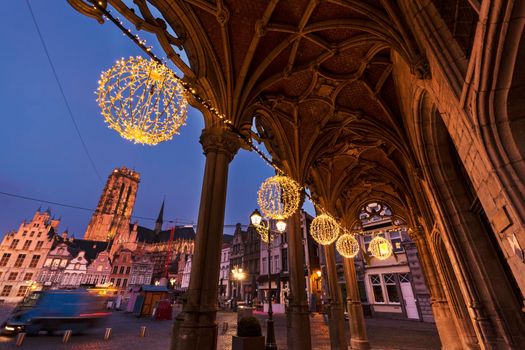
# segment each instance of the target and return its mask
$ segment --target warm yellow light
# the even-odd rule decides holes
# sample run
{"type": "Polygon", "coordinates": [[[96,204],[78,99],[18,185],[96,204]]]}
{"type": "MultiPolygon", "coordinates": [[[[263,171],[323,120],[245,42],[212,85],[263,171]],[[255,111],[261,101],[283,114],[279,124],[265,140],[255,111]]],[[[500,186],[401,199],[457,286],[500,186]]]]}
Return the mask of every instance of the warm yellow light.
{"type": "Polygon", "coordinates": [[[336,248],[340,255],[346,258],[354,258],[358,254],[360,249],[359,244],[357,240],[352,234],[345,233],[340,236],[336,243],[336,248]]]}
{"type": "Polygon", "coordinates": [[[185,91],[179,79],[175,78],[170,69],[153,61],[138,57],[131,57],[126,60],[119,60],[112,68],[102,73],[97,91],[97,100],[101,109],[101,112],[109,126],[116,131],[124,138],[137,143],[152,145],[169,140],[178,133],[181,126],[185,124],[187,106],[188,102],[185,91]]]}
{"type": "Polygon", "coordinates": [[[278,220],[276,223],[276,227],[278,232],[283,233],[286,229],[287,225],[286,221],[282,220],[278,220]]]}
{"type": "Polygon", "coordinates": [[[375,236],[369,244],[368,251],[375,257],[381,260],[385,260],[391,256],[393,251],[392,245],[390,241],[380,236],[375,236]]]}
{"type": "Polygon", "coordinates": [[[310,227],[310,231],[311,235],[316,242],[322,245],[328,245],[332,243],[336,240],[339,235],[339,228],[337,222],[330,216],[325,214],[321,214],[315,218],[312,222],[310,227]]]}
{"type": "Polygon", "coordinates": [[[261,210],[266,217],[278,220],[284,220],[290,216],[298,210],[300,199],[300,186],[292,179],[286,176],[276,175],[265,180],[258,191],[258,203],[261,210]]]}
{"type": "Polygon", "coordinates": [[[319,278],[320,278],[322,274],[320,270],[317,270],[316,273],[319,278]]]}

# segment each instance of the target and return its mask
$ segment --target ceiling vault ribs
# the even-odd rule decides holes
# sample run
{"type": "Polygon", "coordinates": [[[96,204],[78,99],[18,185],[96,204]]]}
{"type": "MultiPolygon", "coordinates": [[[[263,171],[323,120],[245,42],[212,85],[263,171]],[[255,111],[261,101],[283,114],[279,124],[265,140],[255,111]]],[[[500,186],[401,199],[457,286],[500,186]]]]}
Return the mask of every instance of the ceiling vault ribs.
{"type": "MultiPolygon", "coordinates": [[[[168,56],[183,72],[199,93],[229,118],[238,128],[249,131],[254,116],[260,140],[265,143],[274,160],[301,183],[309,182],[311,178],[323,179],[312,185],[312,194],[317,188],[320,197],[328,197],[332,207],[339,201],[359,200],[364,194],[384,197],[402,204],[410,184],[407,178],[414,159],[402,122],[393,71],[392,52],[396,52],[419,78],[426,78],[425,61],[397,4],[388,0],[327,0],[323,1],[235,0],[133,0],[108,0],[111,5],[138,28],[154,33],[168,56]],[[176,52],[175,47],[186,49],[190,65],[186,65],[176,52]],[[170,34],[166,23],[171,27],[177,36],[170,34]],[[161,20],[152,14],[160,13],[161,20]]],[[[96,17],[85,5],[90,0],[68,0],[81,12],[96,17]]]]}

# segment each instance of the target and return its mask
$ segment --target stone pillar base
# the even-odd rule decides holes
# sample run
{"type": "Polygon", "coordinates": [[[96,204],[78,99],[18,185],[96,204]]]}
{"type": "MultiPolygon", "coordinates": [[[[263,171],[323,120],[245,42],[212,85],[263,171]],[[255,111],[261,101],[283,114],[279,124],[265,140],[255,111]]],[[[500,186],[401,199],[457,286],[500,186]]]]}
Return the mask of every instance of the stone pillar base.
{"type": "Polygon", "coordinates": [[[363,339],[359,339],[351,338],[350,341],[350,348],[353,350],[368,350],[370,349],[370,345],[367,339],[361,340],[363,339]]]}
{"type": "Polygon", "coordinates": [[[305,305],[290,306],[287,313],[287,341],[288,349],[293,350],[307,350],[311,349],[310,326],[308,307],[305,305]]]}
{"type": "Polygon", "coordinates": [[[214,323],[208,324],[197,323],[185,321],[184,316],[176,319],[173,325],[172,341],[171,346],[171,350],[186,350],[190,349],[195,350],[204,350],[217,349],[218,324],[214,323]]]}

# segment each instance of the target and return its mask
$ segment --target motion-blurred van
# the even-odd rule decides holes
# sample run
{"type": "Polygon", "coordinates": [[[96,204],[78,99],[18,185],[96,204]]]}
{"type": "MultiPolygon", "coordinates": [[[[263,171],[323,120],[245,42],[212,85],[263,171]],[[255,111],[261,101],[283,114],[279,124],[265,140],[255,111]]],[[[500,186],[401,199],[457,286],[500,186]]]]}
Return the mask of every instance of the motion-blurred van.
{"type": "Polygon", "coordinates": [[[50,334],[56,331],[72,330],[75,333],[80,333],[93,328],[101,327],[109,313],[104,311],[104,299],[91,294],[81,288],[76,290],[54,290],[34,292],[24,298],[15,308],[12,313],[2,326],[2,330],[4,334],[12,334],[23,332],[34,335],[44,331],[50,334]]]}

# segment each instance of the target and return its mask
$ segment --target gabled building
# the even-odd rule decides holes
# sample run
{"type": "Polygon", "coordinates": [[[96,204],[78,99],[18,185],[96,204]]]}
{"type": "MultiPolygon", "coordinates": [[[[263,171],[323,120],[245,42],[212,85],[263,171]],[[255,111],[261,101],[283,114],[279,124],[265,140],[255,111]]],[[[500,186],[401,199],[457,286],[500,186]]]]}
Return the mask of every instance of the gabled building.
{"type": "Polygon", "coordinates": [[[103,285],[109,282],[109,277],[111,273],[111,262],[108,250],[105,250],[98,253],[96,257],[91,262],[88,266],[82,284],[92,286],[103,285]]]}
{"type": "Polygon", "coordinates": [[[56,233],[60,221],[52,218],[49,210],[43,212],[38,209],[30,222],[23,221],[19,228],[16,232],[10,232],[5,235],[0,245],[0,300],[7,302],[16,302],[20,300],[31,290],[40,289],[41,285],[37,281],[37,276],[44,264],[45,259],[52,247],[55,241],[56,233]]]}
{"type": "Polygon", "coordinates": [[[61,281],[60,286],[62,288],[74,289],[79,287],[83,280],[87,271],[88,260],[87,259],[84,251],[79,251],[77,255],[72,259],[71,259],[66,267],[63,272],[63,277],[61,281]]]}
{"type": "Polygon", "coordinates": [[[112,261],[112,271],[110,275],[110,282],[117,290],[117,294],[124,296],[127,289],[128,283],[130,279],[131,270],[132,262],[132,251],[128,249],[119,249],[115,254],[112,261]]]}
{"type": "Polygon", "coordinates": [[[37,281],[41,284],[43,289],[53,289],[58,288],[61,284],[63,276],[63,273],[70,261],[73,257],[69,251],[67,243],[60,242],[49,252],[45,260],[43,267],[40,272],[37,281]]]}
{"type": "Polygon", "coordinates": [[[148,285],[152,283],[154,265],[150,258],[150,256],[146,254],[139,254],[132,255],[132,260],[130,276],[129,285],[141,285],[145,284],[148,285]]]}

